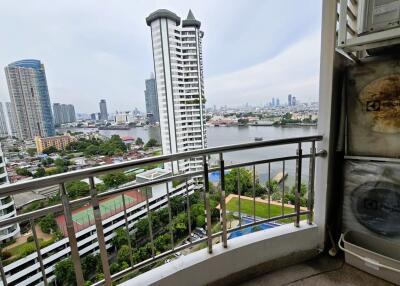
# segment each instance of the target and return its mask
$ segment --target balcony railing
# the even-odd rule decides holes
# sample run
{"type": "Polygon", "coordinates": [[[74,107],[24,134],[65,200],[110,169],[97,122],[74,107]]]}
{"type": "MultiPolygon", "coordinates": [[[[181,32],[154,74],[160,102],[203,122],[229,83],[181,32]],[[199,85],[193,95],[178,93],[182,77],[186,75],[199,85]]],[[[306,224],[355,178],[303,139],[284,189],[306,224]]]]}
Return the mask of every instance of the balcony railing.
{"type": "MultiPolygon", "coordinates": [[[[175,154],[158,156],[79,170],[0,187],[0,198],[59,184],[61,203],[41,209],[22,214],[0,221],[0,228],[11,224],[26,222],[30,224],[37,252],[31,255],[40,263],[36,273],[44,285],[54,278],[54,265],[56,260],[46,259],[59,247],[65,246],[73,262],[77,285],[84,285],[84,278],[80,259],[85,253],[82,248],[91,233],[81,235],[86,229],[78,229],[73,219],[73,208],[90,205],[93,212],[93,231],[96,231],[104,278],[92,285],[110,285],[135,270],[141,269],[173,254],[201,243],[206,243],[209,253],[213,252],[213,240],[220,237],[223,247],[228,247],[228,234],[238,230],[280,220],[289,219],[298,227],[302,216],[306,216],[310,225],[313,220],[314,178],[316,157],[325,155],[324,151],[316,152],[316,141],[323,140],[321,135],[264,141],[210,148],[175,154]],[[282,162],[282,173],[285,177],[285,166],[286,161],[295,161],[295,193],[294,212],[285,214],[284,194],[285,188],[283,179],[281,213],[276,216],[271,216],[271,188],[267,186],[268,218],[256,219],[256,199],[255,190],[256,166],[268,164],[268,182],[271,182],[271,163],[282,162]],[[96,188],[95,177],[112,171],[130,169],[141,166],[172,162],[196,157],[203,158],[203,169],[200,171],[182,174],[175,174],[147,182],[127,185],[99,193],[96,188]],[[132,244],[129,240],[130,254],[130,264],[128,268],[111,275],[108,249],[110,249],[110,237],[109,233],[112,225],[125,228],[128,233],[132,233],[135,228],[134,219],[147,216],[151,248],[151,257],[136,264],[132,258],[132,244]],[[172,222],[171,199],[174,195],[186,197],[186,211],[188,215],[188,241],[180,245],[176,245],[171,231],[171,248],[159,254],[155,252],[152,217],[149,213],[158,208],[168,208],[169,226],[172,222]],[[227,209],[225,191],[225,172],[234,168],[251,167],[253,182],[253,193],[252,197],[253,209],[251,223],[242,223],[242,210],[240,206],[242,194],[239,186],[237,190],[239,226],[227,229],[227,209]],[[65,219],[65,233],[67,237],[59,246],[42,248],[35,227],[35,220],[47,215],[62,212],[65,219]],[[282,157],[262,158],[262,148],[258,160],[226,165],[224,157],[228,153],[282,145],[295,145],[298,152],[282,157]],[[194,192],[203,193],[206,224],[206,236],[195,241],[190,238],[192,234],[189,195],[194,192]],[[212,171],[219,173],[220,213],[221,230],[212,233],[209,180],[209,175],[212,171]],[[89,179],[90,195],[70,201],[66,187],[67,181],[89,179]],[[122,195],[122,207],[110,217],[104,218],[100,211],[100,201],[118,195],[122,195]],[[302,181],[302,168],[304,159],[309,160],[307,207],[301,207],[300,200],[302,181]],[[143,200],[133,205],[127,204],[125,193],[134,189],[142,189],[145,193],[143,200]],[[148,187],[166,184],[166,193],[156,198],[149,198],[148,187]],[[183,183],[173,189],[170,183],[177,180],[183,183]],[[210,166],[212,155],[218,157],[215,165],[210,166]],[[303,150],[304,145],[310,146],[310,152],[304,155],[303,150]]],[[[17,284],[11,277],[17,271],[11,269],[10,265],[4,266],[0,259],[0,272],[3,285],[16,285],[21,282],[21,273],[17,284]]],[[[32,273],[25,276],[32,278],[32,273]]]]}

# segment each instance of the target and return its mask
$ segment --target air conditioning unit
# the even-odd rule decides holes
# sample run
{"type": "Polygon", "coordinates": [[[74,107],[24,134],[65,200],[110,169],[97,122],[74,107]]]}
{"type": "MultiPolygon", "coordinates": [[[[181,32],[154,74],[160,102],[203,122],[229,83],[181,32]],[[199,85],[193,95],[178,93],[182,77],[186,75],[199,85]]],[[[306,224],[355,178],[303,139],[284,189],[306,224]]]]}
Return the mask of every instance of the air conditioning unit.
{"type": "Polygon", "coordinates": [[[400,0],[365,0],[364,6],[361,8],[364,8],[364,19],[362,29],[361,29],[363,33],[371,33],[385,30],[393,28],[400,27],[400,0]]]}

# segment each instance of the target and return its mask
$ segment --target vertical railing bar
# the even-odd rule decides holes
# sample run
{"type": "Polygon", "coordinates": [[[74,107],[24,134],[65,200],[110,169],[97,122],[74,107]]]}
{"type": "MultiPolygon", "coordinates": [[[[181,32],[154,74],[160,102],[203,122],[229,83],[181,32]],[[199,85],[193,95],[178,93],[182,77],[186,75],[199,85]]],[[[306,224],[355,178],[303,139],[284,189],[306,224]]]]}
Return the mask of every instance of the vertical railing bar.
{"type": "Polygon", "coordinates": [[[3,284],[3,286],[8,286],[7,280],[4,270],[1,257],[0,258],[0,273],[3,284]]]}
{"type": "Polygon", "coordinates": [[[203,156],[203,170],[204,184],[204,188],[205,198],[204,196],[205,204],[205,211],[207,228],[207,232],[208,250],[209,253],[212,253],[212,238],[211,213],[209,201],[209,191],[208,166],[206,158],[206,156],[203,156]]]}
{"type": "Polygon", "coordinates": [[[169,187],[168,183],[170,182],[167,182],[166,185],[167,200],[167,204],[169,219],[170,238],[171,240],[171,248],[173,251],[174,247],[174,242],[173,231],[172,214],[170,199],[169,187]]]}
{"type": "Polygon", "coordinates": [[[60,194],[63,206],[67,232],[68,236],[69,244],[71,251],[71,256],[74,267],[77,285],[84,285],[84,279],[80,260],[80,256],[75,233],[73,220],[72,219],[72,215],[67,194],[66,189],[64,183],[60,183],[60,194]]]}
{"type": "Polygon", "coordinates": [[[227,249],[227,223],[226,212],[225,183],[225,169],[224,164],[223,153],[219,153],[220,163],[220,177],[221,197],[221,203],[220,201],[221,208],[222,236],[223,247],[227,249]]]}
{"type": "Polygon", "coordinates": [[[238,206],[239,222],[239,226],[240,228],[242,224],[241,217],[241,196],[240,179],[240,168],[237,168],[237,184],[238,200],[238,206]]]}
{"type": "Polygon", "coordinates": [[[192,228],[191,230],[192,225],[191,220],[190,200],[188,186],[188,180],[189,179],[185,178],[186,196],[187,209],[188,217],[188,222],[189,240],[190,244],[192,244],[192,238],[191,233],[192,235],[192,228]]]}
{"type": "Polygon", "coordinates": [[[268,218],[271,218],[271,163],[268,163],[268,218]]]}
{"type": "Polygon", "coordinates": [[[308,208],[309,212],[308,217],[308,224],[312,224],[313,220],[314,192],[314,188],[315,168],[315,153],[316,155],[315,141],[312,141],[312,145],[310,150],[311,158],[310,156],[309,171],[309,177],[308,198],[308,208]]]}
{"type": "Polygon", "coordinates": [[[124,218],[126,230],[128,236],[128,240],[130,255],[130,261],[132,267],[134,265],[133,256],[132,245],[129,228],[128,216],[127,215],[126,204],[125,195],[126,194],[122,193],[122,199],[124,214],[124,218]]]}
{"type": "Polygon", "coordinates": [[[101,213],[99,205],[99,201],[97,195],[97,191],[93,177],[89,177],[90,187],[91,202],[93,211],[95,224],[99,247],[100,255],[104,277],[105,277],[105,286],[111,286],[112,284],[111,276],[106,245],[103,226],[102,222],[101,213]]]}
{"type": "Polygon", "coordinates": [[[253,189],[253,220],[255,223],[256,219],[256,199],[255,201],[256,195],[255,189],[256,181],[256,174],[255,165],[253,165],[253,187],[252,185],[253,189]]]}
{"type": "Polygon", "coordinates": [[[30,223],[32,230],[32,234],[35,244],[37,254],[39,263],[43,278],[44,285],[47,286],[48,284],[47,277],[45,271],[43,260],[40,249],[40,244],[38,240],[36,231],[34,221],[33,219],[30,219],[30,223]]]}
{"type": "Polygon", "coordinates": [[[283,216],[285,212],[284,210],[285,208],[284,206],[285,202],[284,204],[285,188],[285,160],[283,160],[282,163],[283,180],[282,183],[282,200],[281,198],[282,207],[281,212],[282,210],[282,216],[283,216]]]}
{"type": "Polygon", "coordinates": [[[301,185],[301,181],[302,155],[301,142],[299,142],[298,145],[297,153],[298,157],[296,160],[296,185],[295,204],[296,217],[295,220],[295,226],[298,227],[300,226],[300,203],[301,185]]]}
{"type": "Polygon", "coordinates": [[[152,257],[153,259],[155,256],[154,242],[153,237],[152,224],[150,211],[149,202],[148,193],[147,189],[148,187],[143,188],[145,189],[146,203],[147,215],[149,227],[150,241],[151,245],[152,257]]]}

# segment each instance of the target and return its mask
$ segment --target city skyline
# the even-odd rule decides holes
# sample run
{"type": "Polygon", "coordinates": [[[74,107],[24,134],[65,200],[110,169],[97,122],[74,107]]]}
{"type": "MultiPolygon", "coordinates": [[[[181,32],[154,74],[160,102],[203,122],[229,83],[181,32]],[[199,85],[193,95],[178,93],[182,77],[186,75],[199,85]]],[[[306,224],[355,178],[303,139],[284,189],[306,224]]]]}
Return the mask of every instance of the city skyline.
{"type": "MultiPolygon", "coordinates": [[[[282,102],[288,93],[298,94],[305,101],[316,101],[319,62],[320,16],[320,2],[305,1],[300,4],[291,2],[287,17],[279,17],[273,10],[280,10],[289,3],[275,3],[268,1],[255,1],[255,5],[216,3],[210,2],[204,3],[167,1],[160,6],[155,3],[124,3],[113,5],[94,3],[80,4],[73,9],[65,2],[58,5],[42,0],[40,5],[28,4],[18,8],[19,14],[12,13],[16,9],[13,3],[0,3],[0,21],[17,23],[10,28],[0,31],[0,38],[13,40],[3,42],[0,64],[4,66],[18,59],[29,58],[40,59],[46,66],[51,98],[55,102],[62,102],[66,99],[76,106],[77,112],[90,114],[96,110],[91,107],[103,97],[109,102],[109,110],[119,110],[137,107],[141,110],[145,110],[145,101],[143,97],[144,80],[152,70],[150,36],[143,24],[143,18],[158,8],[167,8],[182,16],[191,8],[204,23],[204,29],[214,31],[207,35],[207,44],[204,48],[205,86],[208,97],[207,106],[222,106],[227,100],[240,104],[245,101],[258,105],[276,96],[282,102]],[[268,25],[272,28],[267,30],[264,38],[257,37],[257,26],[265,26],[264,18],[269,18],[268,25]],[[85,20],[77,27],[71,19],[81,19],[82,15],[85,20]],[[106,25],[101,19],[103,14],[110,18],[106,25]],[[226,21],[220,21],[220,11],[224,11],[226,21]],[[237,21],[243,17],[249,19],[237,25],[237,21]],[[293,68],[281,68],[290,62],[293,68]],[[129,9],[129,5],[134,5],[136,9],[129,9]],[[36,21],[38,14],[42,21],[36,21]],[[27,32],[26,26],[32,27],[27,32]],[[8,15],[13,15],[12,21],[8,15]]],[[[5,78],[0,76],[0,101],[8,101],[5,78]]]]}

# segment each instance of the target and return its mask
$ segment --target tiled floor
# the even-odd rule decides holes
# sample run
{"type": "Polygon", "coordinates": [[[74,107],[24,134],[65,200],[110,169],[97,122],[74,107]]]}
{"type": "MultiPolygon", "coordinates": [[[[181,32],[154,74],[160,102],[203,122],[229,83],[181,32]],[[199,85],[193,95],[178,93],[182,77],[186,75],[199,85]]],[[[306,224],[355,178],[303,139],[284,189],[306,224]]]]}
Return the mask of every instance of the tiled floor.
{"type": "Polygon", "coordinates": [[[255,286],[278,285],[303,286],[307,285],[330,286],[336,285],[351,286],[391,286],[392,284],[361,271],[347,264],[343,263],[342,259],[328,257],[324,256],[310,261],[271,272],[239,285],[242,286],[255,286]]]}

